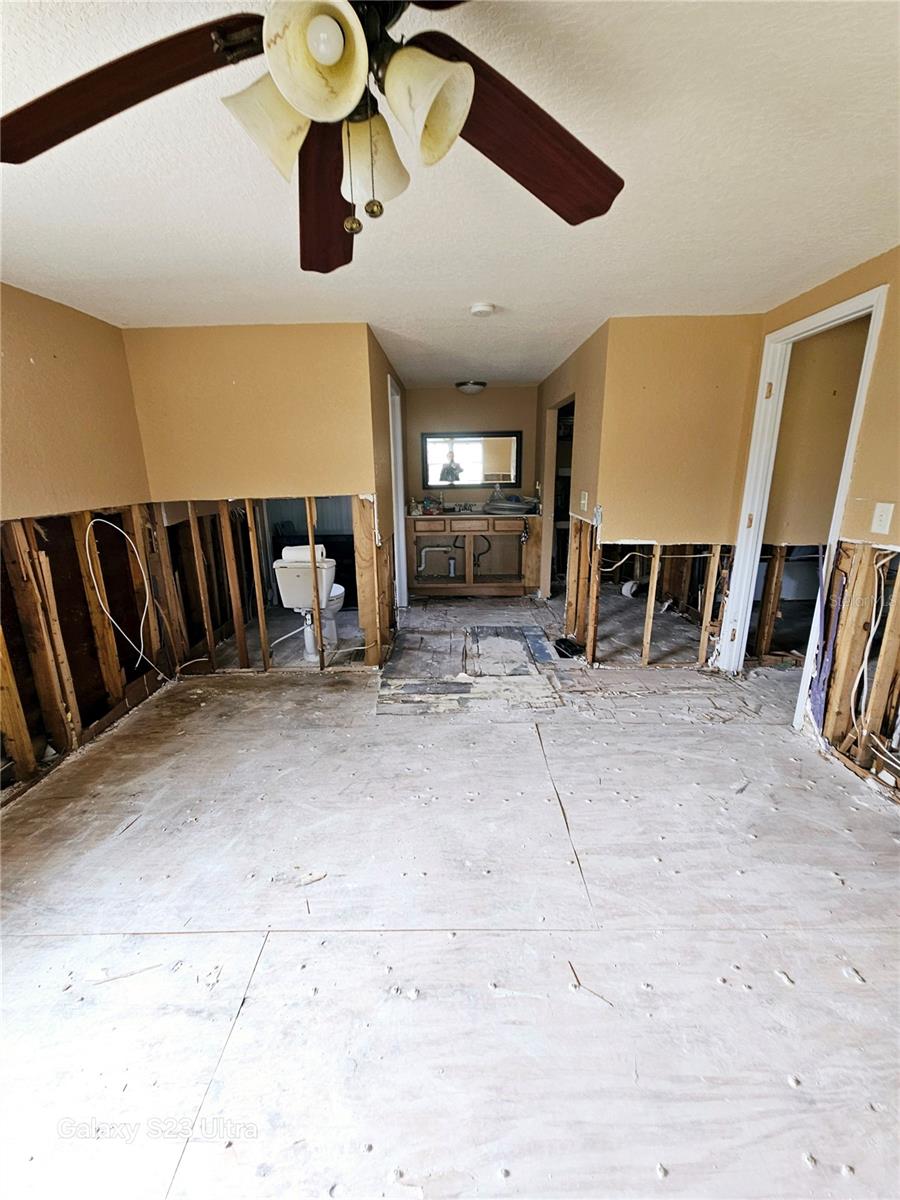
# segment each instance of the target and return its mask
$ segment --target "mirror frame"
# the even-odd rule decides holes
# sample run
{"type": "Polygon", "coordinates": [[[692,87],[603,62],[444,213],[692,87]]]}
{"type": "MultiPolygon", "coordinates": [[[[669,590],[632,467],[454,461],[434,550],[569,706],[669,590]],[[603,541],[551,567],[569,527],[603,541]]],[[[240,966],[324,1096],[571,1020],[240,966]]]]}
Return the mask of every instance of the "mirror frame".
{"type": "Polygon", "coordinates": [[[523,432],[519,430],[469,430],[467,431],[432,431],[421,434],[422,480],[425,491],[438,491],[445,487],[451,491],[472,490],[492,490],[496,485],[501,488],[520,489],[522,485],[522,454],[523,432]],[[497,437],[514,438],[516,445],[516,470],[513,480],[497,483],[490,482],[445,484],[429,484],[428,477],[427,444],[429,438],[452,439],[476,438],[474,437],[497,437]]]}

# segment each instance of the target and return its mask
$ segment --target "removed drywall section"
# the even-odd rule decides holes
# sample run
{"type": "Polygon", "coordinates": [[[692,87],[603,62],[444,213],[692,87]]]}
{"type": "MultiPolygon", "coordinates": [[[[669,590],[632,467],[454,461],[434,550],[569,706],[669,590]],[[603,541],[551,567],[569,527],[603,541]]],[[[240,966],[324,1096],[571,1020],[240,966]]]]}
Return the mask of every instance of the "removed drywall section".
{"type": "MultiPolygon", "coordinates": [[[[689,542],[719,544],[733,541],[739,512],[746,449],[751,427],[759,350],[760,319],[755,316],[613,318],[610,322],[597,491],[603,510],[603,541],[642,540],[667,544],[689,542]]],[[[578,449],[581,394],[576,392],[575,444],[578,449]]]]}
{"type": "Polygon", "coordinates": [[[124,337],[152,495],[155,500],[201,499],[213,496],[260,496],[371,493],[375,485],[366,325],[360,324],[165,328],[124,331],[124,337]]]}
{"type": "MultiPolygon", "coordinates": [[[[422,433],[469,433],[522,431],[522,486],[515,491],[534,496],[537,393],[537,386],[487,386],[479,394],[468,396],[453,387],[417,388],[408,390],[405,399],[405,417],[406,483],[407,497],[423,495],[422,433]]],[[[458,497],[460,503],[481,503],[488,497],[492,488],[466,488],[458,497]]]]}
{"type": "Polygon", "coordinates": [[[822,332],[792,346],[763,542],[778,545],[807,546],[827,542],[869,326],[868,316],[822,332]]]}
{"type": "Polygon", "coordinates": [[[46,515],[146,501],[150,493],[121,331],[82,312],[4,284],[2,288],[2,512],[5,519],[46,515]]]}
{"type": "Polygon", "coordinates": [[[864,412],[840,536],[851,541],[878,541],[883,544],[900,544],[900,297],[900,246],[895,248],[828,281],[768,312],[763,319],[764,333],[768,333],[884,284],[889,285],[887,301],[864,412]],[[874,535],[871,530],[873,507],[878,501],[895,504],[892,524],[887,533],[874,535]]]}

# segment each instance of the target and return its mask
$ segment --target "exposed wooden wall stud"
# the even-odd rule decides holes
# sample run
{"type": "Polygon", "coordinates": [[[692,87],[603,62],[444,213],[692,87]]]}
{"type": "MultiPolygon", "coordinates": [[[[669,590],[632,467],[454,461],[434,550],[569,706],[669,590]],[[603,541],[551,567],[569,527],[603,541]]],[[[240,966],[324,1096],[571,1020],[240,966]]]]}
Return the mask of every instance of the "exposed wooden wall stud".
{"type": "MultiPolygon", "coordinates": [[[[889,702],[893,696],[891,718],[896,711],[900,689],[900,573],[895,578],[889,607],[885,617],[878,659],[871,681],[866,709],[861,725],[865,731],[855,756],[862,766],[870,768],[873,764],[872,734],[877,735],[883,724],[889,702]]],[[[885,572],[890,564],[886,562],[883,568],[885,572]]]]}
{"type": "Polygon", "coordinates": [[[102,677],[111,704],[118,704],[124,698],[125,676],[119,660],[113,625],[107,616],[103,606],[109,607],[94,531],[90,529],[91,513],[84,511],[69,515],[76,549],[102,677]]]}
{"type": "Polygon", "coordinates": [[[713,611],[719,576],[719,567],[721,552],[721,545],[717,544],[710,547],[710,553],[706,568],[702,604],[700,641],[698,651],[698,665],[704,665],[707,659],[711,630],[713,611]]]}
{"type": "Polygon", "coordinates": [[[578,585],[578,571],[580,560],[580,549],[583,524],[579,519],[570,516],[566,579],[566,591],[564,631],[567,636],[574,636],[576,628],[578,585]]]}
{"type": "Polygon", "coordinates": [[[182,663],[187,657],[188,641],[184,614],[173,567],[167,529],[164,522],[162,506],[157,503],[153,505],[153,528],[164,609],[168,624],[168,629],[176,665],[182,663]]]}
{"type": "Polygon", "coordinates": [[[755,656],[760,659],[769,654],[780,603],[787,549],[785,545],[771,546],[772,553],[766,566],[765,578],[760,606],[755,644],[755,656]]]}
{"type": "Polygon", "coordinates": [[[824,737],[834,745],[839,746],[852,724],[851,707],[851,696],[856,675],[859,669],[868,639],[869,627],[875,583],[874,546],[859,543],[854,548],[836,637],[834,662],[829,683],[823,730],[824,737]]]}
{"type": "Polygon", "coordinates": [[[372,501],[362,496],[352,496],[353,529],[359,620],[366,646],[365,661],[368,665],[380,665],[383,641],[380,623],[375,557],[376,550],[375,543],[374,508],[372,501]]]}
{"type": "MultiPolygon", "coordinates": [[[[148,547],[148,524],[149,520],[147,506],[143,504],[134,504],[123,510],[123,523],[125,531],[135,544],[140,561],[139,565],[130,546],[128,550],[128,556],[139,612],[143,611],[144,604],[147,603],[146,627],[149,658],[156,662],[159,656],[161,645],[158,615],[152,584],[148,547]],[[144,581],[146,575],[146,586],[144,581]]],[[[142,670],[146,669],[146,665],[142,664],[142,670]]]]}
{"type": "MultiPolygon", "coordinates": [[[[4,556],[44,723],[58,753],[77,746],[80,729],[80,719],[74,688],[64,691],[56,656],[58,648],[54,641],[45,597],[47,585],[39,559],[32,553],[26,529],[21,521],[10,521],[3,525],[2,544],[4,556]]],[[[66,662],[65,668],[69,682],[68,667],[66,662]]]]}
{"type": "Polygon", "coordinates": [[[230,513],[230,506],[228,500],[218,500],[218,509],[220,532],[224,553],[226,570],[235,637],[240,667],[245,668],[250,666],[245,624],[238,569],[236,559],[230,513]]]}
{"type": "Polygon", "coordinates": [[[317,516],[314,498],[306,497],[305,499],[308,541],[312,566],[313,604],[313,623],[320,670],[325,670],[325,652],[321,618],[321,603],[315,535],[315,528],[317,516]]]}
{"type": "Polygon", "coordinates": [[[596,656],[596,645],[597,639],[601,581],[602,552],[598,537],[599,531],[591,527],[591,550],[588,607],[586,638],[586,655],[588,663],[594,663],[596,656]]]}
{"type": "Polygon", "coordinates": [[[264,670],[268,671],[271,667],[272,663],[267,631],[266,604],[262,576],[261,563],[255,512],[255,500],[245,498],[255,596],[256,602],[261,654],[264,670]]]}
{"type": "Polygon", "coordinates": [[[187,504],[193,554],[208,657],[211,671],[216,671],[215,636],[211,613],[207,580],[204,562],[203,550],[195,502],[190,499],[187,504]]]}
{"type": "Polygon", "coordinates": [[[13,762],[18,780],[23,781],[34,775],[38,768],[31,739],[8,654],[4,633],[0,627],[0,697],[2,713],[2,729],[6,750],[13,762]]]}
{"type": "Polygon", "coordinates": [[[587,636],[588,612],[588,595],[590,579],[591,548],[595,530],[593,525],[587,522],[581,522],[582,527],[579,549],[575,632],[575,639],[581,644],[586,644],[587,636]]]}
{"type": "Polygon", "coordinates": [[[646,606],[642,645],[641,663],[644,667],[649,664],[657,585],[659,573],[662,546],[655,544],[653,548],[646,606]]]}

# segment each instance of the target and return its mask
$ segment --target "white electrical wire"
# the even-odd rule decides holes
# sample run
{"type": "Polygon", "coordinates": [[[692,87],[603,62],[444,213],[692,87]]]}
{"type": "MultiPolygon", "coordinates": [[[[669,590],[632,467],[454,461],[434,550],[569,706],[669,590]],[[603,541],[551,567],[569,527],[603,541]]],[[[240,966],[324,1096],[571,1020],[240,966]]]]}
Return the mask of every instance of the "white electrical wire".
{"type": "Polygon", "coordinates": [[[875,755],[882,759],[898,770],[900,770],[900,761],[885,749],[885,744],[880,738],[873,734],[869,735],[871,740],[876,746],[875,755]]]}
{"type": "Polygon", "coordinates": [[[352,653],[359,651],[364,651],[377,644],[373,642],[362,646],[352,646],[338,649],[333,652],[332,658],[340,654],[352,653]]]}
{"type": "Polygon", "coordinates": [[[306,627],[305,623],[304,625],[282,636],[270,643],[270,651],[278,644],[283,641],[304,631],[306,627]]]}
{"type": "Polygon", "coordinates": [[[141,557],[134,542],[124,529],[112,522],[103,518],[92,518],[85,529],[85,551],[90,575],[100,606],[112,624],[129,644],[138,652],[136,667],[144,660],[167,682],[175,681],[165,674],[144,652],[144,625],[147,617],[151,592],[148,578],[141,557]],[[139,566],[145,591],[145,600],[140,622],[139,631],[140,645],[136,644],[114,618],[106,605],[94,571],[90,543],[90,537],[94,525],[99,523],[107,525],[115,530],[125,538],[133,551],[139,566]]]}
{"type": "MultiPolygon", "coordinates": [[[[651,559],[652,555],[642,551],[631,551],[618,561],[611,566],[600,568],[601,572],[605,573],[613,571],[633,557],[637,557],[651,559]]],[[[691,554],[660,554],[660,560],[673,559],[694,559],[707,558],[711,557],[711,552],[702,552],[691,554]]]]}

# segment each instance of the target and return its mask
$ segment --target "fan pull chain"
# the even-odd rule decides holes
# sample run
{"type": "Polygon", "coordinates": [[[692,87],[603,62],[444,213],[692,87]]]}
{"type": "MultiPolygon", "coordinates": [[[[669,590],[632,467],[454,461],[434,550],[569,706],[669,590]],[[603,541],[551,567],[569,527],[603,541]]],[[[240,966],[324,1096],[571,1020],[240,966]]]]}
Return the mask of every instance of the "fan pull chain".
{"type": "Polygon", "coordinates": [[[343,224],[344,230],[348,233],[354,235],[358,234],[362,229],[362,222],[355,214],[355,202],[353,190],[353,179],[351,146],[349,122],[345,122],[346,133],[347,137],[347,150],[348,170],[350,193],[350,203],[354,210],[352,214],[344,219],[343,224]]]}
{"type": "Polygon", "coordinates": [[[379,217],[384,213],[383,204],[375,196],[374,147],[371,104],[371,93],[367,87],[368,135],[369,140],[370,160],[371,198],[365,205],[365,213],[374,219],[379,217]]]}

